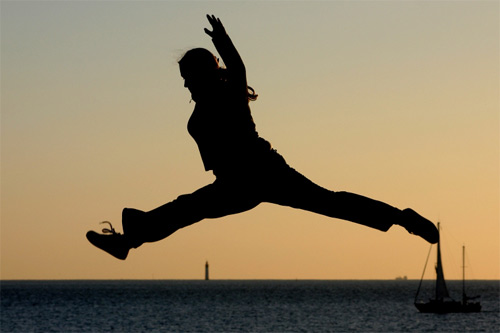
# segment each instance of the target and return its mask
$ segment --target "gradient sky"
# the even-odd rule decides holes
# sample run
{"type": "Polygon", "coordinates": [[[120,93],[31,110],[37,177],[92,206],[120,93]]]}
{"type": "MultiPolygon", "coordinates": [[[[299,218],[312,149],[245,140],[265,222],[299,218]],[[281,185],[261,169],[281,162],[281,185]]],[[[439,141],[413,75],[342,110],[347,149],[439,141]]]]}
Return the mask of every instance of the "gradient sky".
{"type": "Polygon", "coordinates": [[[325,188],[362,194],[401,208],[411,207],[442,226],[445,276],[450,279],[461,279],[461,245],[467,245],[467,277],[475,279],[499,279],[500,252],[499,205],[499,1],[271,1],[267,2],[115,1],[1,1],[1,279],[202,279],[206,259],[210,262],[212,279],[390,279],[405,275],[418,280],[430,245],[395,225],[386,234],[360,225],[266,203],[249,212],[216,220],[206,220],[179,231],[167,239],[132,251],[126,261],[119,261],[90,245],[84,235],[89,229],[99,230],[99,221],[110,220],[119,232],[122,207],[149,210],[214,181],[213,175],[205,172],[195,143],[185,127],[194,106],[178,72],[177,60],[191,47],[214,48],[202,29],[209,26],[204,14],[212,13],[220,17],[247,66],[248,82],[260,95],[250,106],[260,135],[269,140],[294,168],[325,188]]]}

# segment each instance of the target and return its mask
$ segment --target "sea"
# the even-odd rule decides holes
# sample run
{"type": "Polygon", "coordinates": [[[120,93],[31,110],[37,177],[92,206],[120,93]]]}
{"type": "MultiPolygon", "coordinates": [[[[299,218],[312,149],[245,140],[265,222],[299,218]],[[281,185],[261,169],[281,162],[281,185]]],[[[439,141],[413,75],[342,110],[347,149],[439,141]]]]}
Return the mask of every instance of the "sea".
{"type": "MultiPolygon", "coordinates": [[[[273,332],[500,332],[500,281],[467,281],[468,296],[481,295],[482,313],[434,314],[419,313],[414,305],[415,294],[420,281],[415,280],[260,280],[122,280],[5,281],[1,282],[1,332],[273,332]]],[[[462,281],[447,281],[451,296],[460,301],[462,293],[462,281]]],[[[424,281],[418,297],[423,300],[432,296],[433,281],[424,281]]]]}

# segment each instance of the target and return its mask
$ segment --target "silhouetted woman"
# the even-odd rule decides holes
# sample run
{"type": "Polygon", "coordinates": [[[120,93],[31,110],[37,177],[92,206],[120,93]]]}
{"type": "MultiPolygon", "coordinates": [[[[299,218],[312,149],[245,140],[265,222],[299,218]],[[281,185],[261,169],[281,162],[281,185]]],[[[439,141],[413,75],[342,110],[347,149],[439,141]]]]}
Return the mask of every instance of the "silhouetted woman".
{"type": "Polygon", "coordinates": [[[97,247],[120,259],[125,259],[130,249],[135,248],[147,242],[155,242],[165,238],[179,229],[208,218],[217,218],[250,210],[263,202],[268,202],[305,210],[353,222],[386,232],[393,224],[397,224],[433,243],[438,242],[438,232],[434,224],[410,209],[400,210],[382,202],[351,193],[330,191],[315,184],[288,165],[280,154],[272,148],[270,143],[258,135],[249,107],[249,102],[257,98],[254,90],[247,85],[245,66],[219,19],[206,15],[213,31],[206,29],[227,68],[221,68],[216,57],[206,49],[198,48],[188,51],[179,62],[181,75],[196,104],[188,123],[188,131],[196,142],[206,171],[212,171],[217,178],[214,182],[190,194],[182,195],[175,200],[148,212],[126,208],[122,212],[123,234],[116,233],[112,226],[101,234],[91,231],[87,233],[88,240],[97,247]]]}

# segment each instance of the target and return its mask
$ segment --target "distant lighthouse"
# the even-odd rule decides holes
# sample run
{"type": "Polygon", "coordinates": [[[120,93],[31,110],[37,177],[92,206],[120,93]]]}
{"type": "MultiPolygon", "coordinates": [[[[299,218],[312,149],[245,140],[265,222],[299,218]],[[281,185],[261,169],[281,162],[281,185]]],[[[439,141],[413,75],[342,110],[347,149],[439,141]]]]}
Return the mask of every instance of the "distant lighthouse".
{"type": "Polygon", "coordinates": [[[206,261],[205,268],[205,280],[209,280],[209,266],[208,261],[206,261]]]}

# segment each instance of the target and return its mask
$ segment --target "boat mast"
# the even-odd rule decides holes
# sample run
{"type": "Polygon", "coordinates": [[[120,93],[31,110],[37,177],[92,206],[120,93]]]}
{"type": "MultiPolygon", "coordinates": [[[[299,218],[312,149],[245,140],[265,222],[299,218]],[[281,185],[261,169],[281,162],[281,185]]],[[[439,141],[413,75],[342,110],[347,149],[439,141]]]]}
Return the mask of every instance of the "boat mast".
{"type": "Polygon", "coordinates": [[[462,253],[463,261],[462,259],[463,263],[462,267],[463,269],[463,275],[462,292],[462,304],[466,304],[465,284],[465,245],[463,245],[462,249],[463,249],[462,253]]]}

